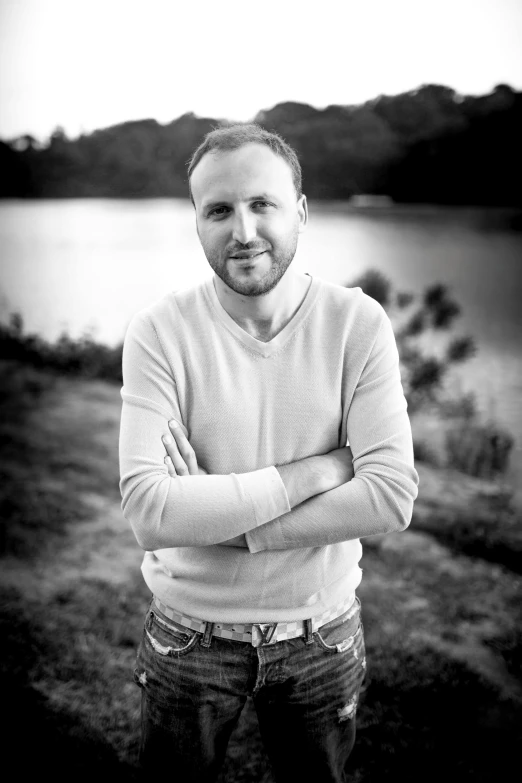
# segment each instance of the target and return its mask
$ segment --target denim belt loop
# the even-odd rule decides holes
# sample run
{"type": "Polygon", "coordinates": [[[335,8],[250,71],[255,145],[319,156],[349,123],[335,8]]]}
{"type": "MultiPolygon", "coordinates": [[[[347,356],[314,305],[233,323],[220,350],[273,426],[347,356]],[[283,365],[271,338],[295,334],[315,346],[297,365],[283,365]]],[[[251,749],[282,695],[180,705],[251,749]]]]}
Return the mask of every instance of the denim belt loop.
{"type": "Polygon", "coordinates": [[[304,619],[305,635],[305,641],[307,645],[309,645],[313,643],[312,619],[306,619],[305,621],[304,619]]]}
{"type": "Polygon", "coordinates": [[[205,629],[201,643],[201,646],[209,648],[211,644],[214,623],[207,621],[205,624],[205,629]]]}

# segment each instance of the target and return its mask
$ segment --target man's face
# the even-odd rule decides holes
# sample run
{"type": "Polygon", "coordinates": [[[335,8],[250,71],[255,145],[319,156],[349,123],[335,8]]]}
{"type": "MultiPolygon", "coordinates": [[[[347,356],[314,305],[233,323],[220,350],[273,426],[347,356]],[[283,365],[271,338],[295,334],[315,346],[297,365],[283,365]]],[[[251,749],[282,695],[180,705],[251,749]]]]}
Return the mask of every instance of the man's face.
{"type": "Polygon", "coordinates": [[[284,159],[272,152],[266,145],[251,142],[236,150],[205,154],[194,170],[190,181],[196,212],[198,235],[210,266],[227,286],[241,295],[258,296],[267,293],[275,287],[288,268],[296,252],[299,233],[304,229],[307,221],[306,197],[297,198],[293,183],[291,169],[284,159]]]}

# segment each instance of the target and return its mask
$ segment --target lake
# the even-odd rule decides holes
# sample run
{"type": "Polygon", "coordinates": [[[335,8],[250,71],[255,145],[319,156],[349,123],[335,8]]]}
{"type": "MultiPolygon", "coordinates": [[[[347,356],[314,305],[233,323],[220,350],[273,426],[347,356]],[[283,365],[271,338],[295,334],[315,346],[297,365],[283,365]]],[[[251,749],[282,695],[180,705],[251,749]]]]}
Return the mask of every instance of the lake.
{"type": "MultiPolygon", "coordinates": [[[[348,284],[367,268],[376,268],[388,275],[397,289],[418,293],[434,282],[446,283],[463,309],[455,331],[475,337],[479,354],[453,376],[453,384],[475,392],[483,412],[507,426],[518,439],[514,465],[522,467],[522,233],[508,230],[505,211],[497,210],[400,206],[358,209],[342,202],[310,203],[310,223],[293,264],[301,270],[337,283],[348,284]]],[[[26,328],[53,340],[64,329],[74,336],[90,330],[98,340],[113,343],[121,340],[131,315],[173,289],[183,288],[209,276],[210,270],[197,239],[192,206],[186,199],[130,200],[83,199],[22,202],[15,200],[0,201],[0,319],[5,320],[10,312],[21,312],[26,328]]]]}

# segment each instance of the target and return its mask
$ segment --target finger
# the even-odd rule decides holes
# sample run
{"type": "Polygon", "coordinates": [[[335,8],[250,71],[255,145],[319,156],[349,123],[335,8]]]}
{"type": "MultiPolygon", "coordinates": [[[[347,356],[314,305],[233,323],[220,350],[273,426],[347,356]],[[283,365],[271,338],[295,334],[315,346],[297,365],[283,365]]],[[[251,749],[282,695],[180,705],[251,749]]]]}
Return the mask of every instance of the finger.
{"type": "Polygon", "coordinates": [[[177,475],[174,466],[170,457],[166,456],[164,459],[165,464],[167,468],[169,476],[174,477],[178,476],[177,475]]]}
{"type": "Polygon", "coordinates": [[[167,435],[162,438],[168,456],[171,460],[177,475],[182,476],[189,475],[189,469],[183,458],[180,454],[176,443],[174,439],[171,435],[167,435]]]}
{"type": "Polygon", "coordinates": [[[181,457],[188,468],[190,475],[198,475],[198,470],[197,459],[194,450],[189,442],[185,433],[186,431],[184,427],[174,420],[169,422],[170,430],[175,439],[178,451],[181,457]]]}
{"type": "Polygon", "coordinates": [[[180,428],[187,439],[188,439],[188,431],[186,427],[180,422],[176,420],[172,420],[169,422],[169,426],[174,427],[176,426],[180,428]]]}

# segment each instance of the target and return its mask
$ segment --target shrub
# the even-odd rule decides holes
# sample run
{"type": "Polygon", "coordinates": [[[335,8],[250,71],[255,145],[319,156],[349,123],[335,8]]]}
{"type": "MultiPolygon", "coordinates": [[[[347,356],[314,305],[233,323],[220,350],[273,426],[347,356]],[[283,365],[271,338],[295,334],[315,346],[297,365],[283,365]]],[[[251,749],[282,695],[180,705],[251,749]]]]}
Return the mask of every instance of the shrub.
{"type": "Polygon", "coordinates": [[[471,336],[448,337],[446,347],[442,356],[425,352],[426,338],[449,332],[461,312],[460,306],[452,297],[447,287],[442,284],[435,284],[426,288],[420,296],[407,292],[394,293],[389,279],[378,270],[370,268],[348,286],[361,287],[363,291],[381,304],[394,322],[394,327],[401,364],[401,374],[410,413],[434,404],[442,403],[443,383],[450,366],[464,362],[472,357],[477,349],[471,336]]]}
{"type": "Polygon", "coordinates": [[[111,347],[94,341],[89,334],[78,339],[74,339],[63,333],[56,342],[51,343],[35,335],[25,334],[22,316],[18,314],[12,314],[8,324],[0,324],[0,359],[19,362],[41,368],[51,369],[62,374],[78,375],[86,377],[104,379],[118,383],[122,383],[121,367],[122,345],[111,347]]]}
{"type": "Polygon", "coordinates": [[[514,441],[510,434],[491,422],[480,424],[468,420],[446,432],[445,442],[448,466],[473,476],[481,478],[490,479],[504,472],[508,468],[509,457],[514,441]]]}
{"type": "Polygon", "coordinates": [[[423,463],[432,465],[437,467],[441,465],[441,460],[435,448],[427,441],[423,439],[419,440],[414,437],[413,442],[415,460],[423,463]]]}

